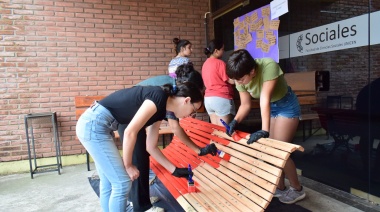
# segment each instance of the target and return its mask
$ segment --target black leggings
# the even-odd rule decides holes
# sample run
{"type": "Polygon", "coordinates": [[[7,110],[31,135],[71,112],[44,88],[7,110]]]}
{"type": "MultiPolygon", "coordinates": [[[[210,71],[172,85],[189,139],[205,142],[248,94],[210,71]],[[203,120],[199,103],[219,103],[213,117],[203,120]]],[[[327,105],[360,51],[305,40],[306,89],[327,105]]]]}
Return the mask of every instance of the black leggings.
{"type": "MultiPolygon", "coordinates": [[[[150,167],[149,154],[146,150],[146,133],[145,128],[139,131],[133,153],[132,159],[132,163],[136,166],[140,173],[139,177],[133,181],[129,199],[133,204],[134,211],[145,211],[153,207],[150,201],[149,180],[149,173],[150,167]]],[[[120,137],[121,142],[124,134],[124,131],[127,126],[125,123],[125,125],[119,124],[118,130],[120,137]]]]}

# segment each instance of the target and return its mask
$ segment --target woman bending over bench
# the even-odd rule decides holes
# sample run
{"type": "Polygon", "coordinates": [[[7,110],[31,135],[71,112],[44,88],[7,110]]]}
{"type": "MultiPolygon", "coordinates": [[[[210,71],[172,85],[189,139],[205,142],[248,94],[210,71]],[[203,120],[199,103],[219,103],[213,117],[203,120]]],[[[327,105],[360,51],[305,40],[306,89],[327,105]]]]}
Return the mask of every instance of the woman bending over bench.
{"type": "MultiPolygon", "coordinates": [[[[132,158],[134,147],[136,142],[146,142],[147,150],[151,156],[176,177],[188,177],[190,173],[187,168],[180,168],[176,167],[165,157],[157,146],[160,124],[166,115],[166,111],[172,111],[175,116],[181,118],[186,117],[196,112],[201,107],[203,99],[202,92],[192,83],[186,82],[177,86],[173,89],[173,85],[157,86],[138,86],[117,91],[111,94],[98,102],[96,102],[82,114],[77,123],[76,130],[77,136],[82,144],[92,156],[96,165],[100,180],[100,202],[103,211],[125,211],[128,195],[130,191],[132,182],[138,178],[140,174],[139,170],[132,164],[132,158]],[[117,148],[113,140],[113,133],[117,128],[119,123],[128,125],[124,132],[123,141],[123,157],[121,157],[117,148]],[[146,134],[146,141],[137,140],[142,134],[146,134]]],[[[150,173],[148,169],[146,173],[150,173]]],[[[204,150],[203,153],[207,154],[204,150]]]]}
{"type": "MultiPolygon", "coordinates": [[[[251,108],[251,96],[256,99],[260,98],[260,107],[262,123],[262,129],[252,134],[246,143],[251,144],[261,138],[270,138],[287,142],[291,142],[294,136],[298,126],[300,114],[300,106],[297,98],[292,89],[288,86],[281,69],[277,63],[270,58],[254,59],[247,50],[242,49],[232,53],[227,62],[227,75],[236,81],[236,87],[239,93],[241,104],[234,119],[229,125],[230,129],[227,134],[232,135],[237,124],[243,120],[249,113],[251,108]]],[[[280,201],[287,204],[291,204],[297,202],[305,197],[305,193],[298,179],[294,162],[290,157],[287,161],[283,170],[290,183],[290,187],[286,190],[284,179],[284,174],[282,174],[278,187],[274,196],[279,198],[280,201]]]]}
{"type": "MultiPolygon", "coordinates": [[[[132,162],[140,172],[140,176],[137,180],[133,181],[129,199],[133,204],[133,209],[136,211],[145,211],[153,207],[150,200],[149,187],[150,189],[149,180],[149,173],[145,173],[150,168],[149,154],[146,150],[146,142],[137,142],[134,149],[133,154],[132,162]]],[[[179,66],[175,72],[177,79],[174,79],[168,75],[162,75],[149,78],[137,84],[137,86],[161,86],[168,84],[191,82],[197,86],[199,90],[203,92],[204,88],[204,84],[200,73],[196,71],[191,63],[187,63],[179,66]]],[[[194,151],[199,154],[201,150],[188,136],[179,124],[179,120],[172,112],[168,111],[165,118],[168,122],[171,130],[181,141],[194,151]]],[[[119,124],[118,131],[121,138],[123,138],[124,131],[128,124],[119,124]]],[[[208,149],[204,149],[201,151],[207,151],[211,150],[215,155],[216,148],[212,149],[214,146],[209,145],[208,149]]],[[[146,140],[146,134],[142,133],[138,136],[138,140],[146,140]]],[[[154,207],[159,211],[164,211],[160,207],[154,207]]]]}

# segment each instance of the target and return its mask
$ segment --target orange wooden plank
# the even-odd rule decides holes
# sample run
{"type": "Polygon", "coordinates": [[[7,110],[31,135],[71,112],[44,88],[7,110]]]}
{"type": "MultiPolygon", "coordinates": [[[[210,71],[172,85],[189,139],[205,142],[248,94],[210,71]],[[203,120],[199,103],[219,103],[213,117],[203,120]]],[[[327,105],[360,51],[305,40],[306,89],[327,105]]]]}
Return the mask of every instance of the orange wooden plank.
{"type": "Polygon", "coordinates": [[[196,119],[189,117],[186,118],[181,120],[180,124],[186,124],[191,126],[195,128],[195,129],[199,129],[205,132],[211,133],[214,129],[220,130],[224,130],[226,129],[222,126],[215,125],[207,122],[196,119]]]}
{"type": "Polygon", "coordinates": [[[81,115],[85,112],[86,109],[87,111],[87,108],[77,108],[75,112],[76,114],[76,119],[78,120],[81,115]]]}
{"type": "Polygon", "coordinates": [[[88,107],[95,101],[97,101],[102,99],[106,96],[75,96],[75,107],[88,107]]]}
{"type": "Polygon", "coordinates": [[[178,191],[173,183],[169,180],[171,178],[166,177],[164,172],[168,173],[164,167],[163,167],[151,157],[150,164],[151,164],[150,167],[159,178],[175,199],[179,197],[181,195],[179,191],[178,191]]]}

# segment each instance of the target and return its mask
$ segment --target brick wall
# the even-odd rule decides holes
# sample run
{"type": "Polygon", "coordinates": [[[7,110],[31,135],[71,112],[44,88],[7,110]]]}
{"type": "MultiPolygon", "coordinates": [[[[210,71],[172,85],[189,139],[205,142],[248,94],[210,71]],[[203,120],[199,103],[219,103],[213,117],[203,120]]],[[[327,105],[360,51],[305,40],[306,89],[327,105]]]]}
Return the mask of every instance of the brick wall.
{"type": "MultiPolygon", "coordinates": [[[[166,74],[169,61],[174,55],[172,39],[176,37],[190,40],[193,44],[193,53],[191,59],[199,71],[205,58],[203,51],[205,44],[204,15],[209,9],[207,0],[131,0],[125,1],[77,0],[0,0],[0,110],[0,162],[27,159],[27,151],[24,124],[24,114],[57,111],[59,127],[63,155],[85,153],[75,134],[75,116],[74,97],[78,95],[106,95],[116,90],[129,87],[151,76],[166,74]]],[[[48,147],[38,157],[51,157],[52,147],[48,147]]]]}

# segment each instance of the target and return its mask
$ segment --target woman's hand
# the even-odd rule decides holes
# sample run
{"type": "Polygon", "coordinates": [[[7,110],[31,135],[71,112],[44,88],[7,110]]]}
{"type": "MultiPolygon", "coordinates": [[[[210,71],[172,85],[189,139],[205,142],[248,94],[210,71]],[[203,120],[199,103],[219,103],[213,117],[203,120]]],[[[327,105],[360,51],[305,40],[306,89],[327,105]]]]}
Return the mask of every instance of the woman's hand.
{"type": "Polygon", "coordinates": [[[268,138],[269,136],[269,132],[262,130],[258,130],[260,131],[257,131],[251,134],[250,138],[248,139],[247,144],[251,144],[255,142],[261,138],[268,138]]]}
{"type": "Polygon", "coordinates": [[[200,151],[198,155],[200,156],[204,156],[205,155],[210,154],[214,156],[217,154],[217,148],[213,142],[212,144],[208,145],[204,146],[206,147],[200,148],[200,151]]]}
{"type": "Polygon", "coordinates": [[[126,167],[126,169],[127,173],[132,181],[133,181],[139,177],[139,170],[133,165],[126,167]]]}
{"type": "Polygon", "coordinates": [[[189,175],[193,175],[193,173],[191,170],[190,172],[188,168],[177,168],[177,166],[172,174],[174,176],[179,178],[183,177],[181,178],[189,178],[189,175]]]}

